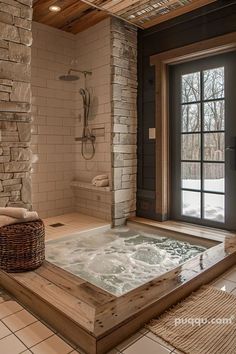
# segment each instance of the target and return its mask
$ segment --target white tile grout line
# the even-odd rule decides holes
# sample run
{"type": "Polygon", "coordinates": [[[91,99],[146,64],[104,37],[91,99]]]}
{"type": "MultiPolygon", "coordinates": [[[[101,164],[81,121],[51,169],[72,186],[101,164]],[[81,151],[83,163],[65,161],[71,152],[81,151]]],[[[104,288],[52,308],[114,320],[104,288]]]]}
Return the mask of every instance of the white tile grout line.
{"type": "MultiPolygon", "coordinates": [[[[170,351],[172,354],[172,350],[173,351],[178,348],[170,349],[168,347],[169,344],[163,339],[163,343],[158,342],[158,338],[160,338],[157,334],[156,336],[157,340],[154,340],[154,339],[147,336],[147,334],[144,334],[145,337],[149,339],[163,347],[170,351]],[[166,342],[166,346],[165,344],[166,342]]],[[[174,346],[172,345],[171,345],[172,347],[174,346]]]]}
{"type": "MultiPolygon", "coordinates": [[[[118,347],[113,348],[119,352],[119,353],[123,353],[123,351],[130,347],[140,339],[144,337],[144,334],[139,331],[135,333],[129,337],[125,340],[123,342],[125,342],[125,341],[130,339],[133,336],[137,334],[140,334],[140,336],[136,339],[134,341],[133,340],[131,344],[127,344],[127,346],[125,346],[122,350],[121,352],[118,348],[118,347]]],[[[120,345],[122,345],[122,343],[121,341],[120,345]]]]}

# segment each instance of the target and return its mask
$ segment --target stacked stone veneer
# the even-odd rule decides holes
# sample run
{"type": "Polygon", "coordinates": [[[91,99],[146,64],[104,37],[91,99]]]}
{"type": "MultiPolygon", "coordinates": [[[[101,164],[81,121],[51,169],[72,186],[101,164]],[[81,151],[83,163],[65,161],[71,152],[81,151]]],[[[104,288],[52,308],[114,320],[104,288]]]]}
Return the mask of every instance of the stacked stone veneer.
{"type": "Polygon", "coordinates": [[[137,32],[136,28],[117,19],[113,18],[111,21],[111,72],[112,128],[113,137],[111,150],[112,156],[113,190],[113,196],[112,219],[115,226],[121,225],[125,222],[126,218],[134,215],[136,210],[136,191],[137,159],[136,155],[137,145],[137,32]]]}
{"type": "Polygon", "coordinates": [[[30,179],[31,159],[31,153],[29,148],[31,132],[31,118],[30,114],[31,104],[30,75],[30,68],[32,36],[31,31],[32,9],[32,0],[0,0],[0,206],[23,206],[29,208],[31,207],[31,183],[30,179]]]}

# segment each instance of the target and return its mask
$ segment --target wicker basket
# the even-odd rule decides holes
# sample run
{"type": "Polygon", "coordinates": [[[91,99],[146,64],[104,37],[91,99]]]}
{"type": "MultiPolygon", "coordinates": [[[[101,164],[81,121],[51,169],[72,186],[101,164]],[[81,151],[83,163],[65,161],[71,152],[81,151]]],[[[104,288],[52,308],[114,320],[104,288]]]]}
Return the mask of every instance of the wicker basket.
{"type": "Polygon", "coordinates": [[[34,221],[23,223],[19,223],[6,226],[0,228],[0,268],[8,272],[20,272],[32,270],[37,268],[41,265],[45,258],[45,232],[44,225],[41,219],[36,221],[34,221]]]}

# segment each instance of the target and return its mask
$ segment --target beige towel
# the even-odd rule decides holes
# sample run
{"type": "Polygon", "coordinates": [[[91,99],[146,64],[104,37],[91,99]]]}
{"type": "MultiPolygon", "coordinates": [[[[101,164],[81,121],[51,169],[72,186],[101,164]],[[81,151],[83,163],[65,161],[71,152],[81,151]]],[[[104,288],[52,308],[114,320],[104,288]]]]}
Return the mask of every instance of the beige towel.
{"type": "Polygon", "coordinates": [[[28,213],[27,209],[23,208],[7,207],[0,207],[0,215],[3,215],[18,219],[23,219],[27,217],[27,213],[28,213]]]}
{"type": "Polygon", "coordinates": [[[109,186],[109,180],[107,179],[103,179],[105,180],[101,180],[95,181],[94,185],[98,187],[104,187],[109,186]]]}
{"type": "Polygon", "coordinates": [[[104,180],[108,179],[108,175],[104,174],[102,175],[98,175],[92,179],[92,184],[95,185],[95,182],[98,181],[104,180]]]}
{"type": "Polygon", "coordinates": [[[38,220],[39,218],[37,212],[33,211],[34,212],[27,212],[26,217],[24,218],[19,218],[19,219],[11,217],[11,216],[4,215],[0,215],[0,227],[1,227],[17,223],[21,223],[38,220]]]}

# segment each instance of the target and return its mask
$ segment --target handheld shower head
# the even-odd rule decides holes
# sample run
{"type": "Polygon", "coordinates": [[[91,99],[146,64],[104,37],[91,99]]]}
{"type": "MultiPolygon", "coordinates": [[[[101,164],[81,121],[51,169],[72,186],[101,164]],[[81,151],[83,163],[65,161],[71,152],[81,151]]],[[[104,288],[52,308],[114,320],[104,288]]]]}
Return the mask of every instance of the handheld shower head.
{"type": "Polygon", "coordinates": [[[85,90],[82,88],[81,88],[79,92],[81,96],[85,96],[86,94],[85,90]]]}

